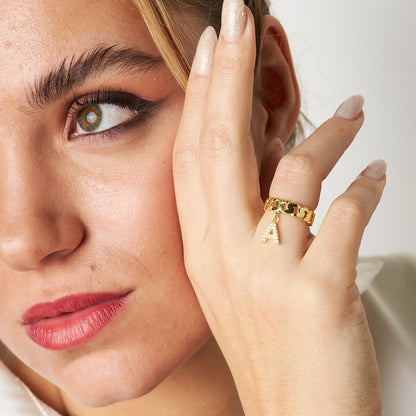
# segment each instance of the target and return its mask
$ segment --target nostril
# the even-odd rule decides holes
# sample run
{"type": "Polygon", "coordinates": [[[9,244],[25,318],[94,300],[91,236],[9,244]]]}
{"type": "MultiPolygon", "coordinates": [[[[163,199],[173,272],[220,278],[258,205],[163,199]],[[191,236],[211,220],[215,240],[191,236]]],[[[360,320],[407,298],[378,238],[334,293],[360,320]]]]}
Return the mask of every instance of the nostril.
{"type": "Polygon", "coordinates": [[[75,249],[61,249],[63,250],[58,250],[49,254],[42,259],[41,262],[44,263],[51,263],[55,261],[63,258],[66,257],[71,254],[74,250],[75,249]]]}

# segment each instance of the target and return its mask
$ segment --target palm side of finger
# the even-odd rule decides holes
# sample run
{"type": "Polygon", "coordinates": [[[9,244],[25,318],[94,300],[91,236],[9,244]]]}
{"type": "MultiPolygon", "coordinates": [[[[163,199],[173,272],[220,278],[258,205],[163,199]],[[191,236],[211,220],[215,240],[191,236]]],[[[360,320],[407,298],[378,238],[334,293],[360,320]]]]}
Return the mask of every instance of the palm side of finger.
{"type": "MultiPolygon", "coordinates": [[[[350,398],[367,384],[377,389],[377,369],[365,315],[354,281],[356,249],[352,244],[340,271],[334,269],[328,249],[335,240],[333,235],[323,244],[319,234],[313,243],[304,223],[298,224],[294,218],[282,218],[281,225],[285,243],[280,246],[262,245],[259,237],[265,230],[268,219],[263,215],[254,153],[249,137],[248,121],[250,117],[251,94],[242,94],[233,111],[222,112],[223,104],[217,112],[217,101],[237,94],[231,77],[214,77],[218,65],[222,72],[229,70],[231,59],[225,65],[220,62],[224,55],[221,38],[211,78],[191,77],[187,89],[199,88],[200,105],[186,106],[177,138],[177,154],[194,156],[193,160],[185,161],[190,170],[177,169],[178,161],[174,159],[175,189],[183,237],[187,272],[209,324],[232,370],[243,397],[250,397],[250,389],[261,394],[280,391],[293,404],[297,396],[309,392],[314,401],[324,400],[312,379],[317,372],[327,384],[335,380],[331,394],[350,398]],[[361,376],[356,384],[350,382],[354,374],[361,376]],[[293,384],[292,394],[284,389],[293,384]],[[188,120],[193,120],[193,128],[188,128],[188,120]],[[265,388],[252,388],[254,382],[265,388]],[[362,371],[369,364],[371,371],[362,371]]],[[[352,140],[362,122],[362,117],[353,122],[333,120],[296,152],[307,152],[317,144],[336,146],[337,152],[329,153],[333,156],[313,178],[318,187],[324,177],[352,140]],[[330,135],[338,133],[342,140],[332,143],[330,135]]],[[[254,62],[254,38],[253,21],[249,18],[244,49],[251,48],[250,59],[235,59],[236,65],[247,65],[241,75],[233,68],[236,84],[244,84],[254,62]]],[[[298,177],[313,175],[313,170],[299,171],[299,163],[295,161],[298,177]]],[[[356,242],[361,227],[353,225],[352,239],[356,242]]],[[[378,402],[374,393],[368,403],[357,400],[351,402],[367,405],[378,402]]],[[[315,191],[314,199],[319,200],[319,191],[315,191]]],[[[278,401],[283,408],[286,402],[278,401]]]]}

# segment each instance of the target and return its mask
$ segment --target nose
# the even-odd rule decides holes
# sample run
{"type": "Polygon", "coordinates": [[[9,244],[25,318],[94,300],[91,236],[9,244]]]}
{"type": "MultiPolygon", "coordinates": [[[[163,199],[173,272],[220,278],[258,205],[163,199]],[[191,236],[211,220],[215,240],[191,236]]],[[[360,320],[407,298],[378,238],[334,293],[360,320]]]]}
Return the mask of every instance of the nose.
{"type": "Polygon", "coordinates": [[[8,267],[17,271],[25,271],[38,269],[44,265],[58,260],[68,256],[76,250],[82,242],[84,233],[77,219],[64,216],[57,217],[45,215],[41,217],[31,212],[20,215],[12,215],[13,220],[9,222],[4,233],[2,231],[2,239],[0,247],[0,258],[8,267]]]}
{"type": "Polygon", "coordinates": [[[6,174],[0,181],[0,260],[10,268],[17,271],[25,271],[38,269],[50,263],[66,258],[80,246],[84,238],[84,228],[79,217],[73,213],[69,207],[68,194],[64,181],[56,180],[56,173],[47,172],[38,164],[34,164],[32,160],[31,164],[24,164],[24,168],[19,170],[19,163],[15,163],[12,169],[6,169],[6,174]],[[32,165],[35,169],[27,169],[32,165]]]}

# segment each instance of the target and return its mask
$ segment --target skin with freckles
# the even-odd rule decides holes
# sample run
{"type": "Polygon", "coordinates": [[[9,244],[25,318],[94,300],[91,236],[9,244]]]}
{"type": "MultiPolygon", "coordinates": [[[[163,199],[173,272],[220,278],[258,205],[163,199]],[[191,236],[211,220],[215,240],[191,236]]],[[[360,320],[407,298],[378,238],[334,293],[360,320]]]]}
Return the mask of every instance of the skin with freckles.
{"type": "MultiPolygon", "coordinates": [[[[229,415],[242,415],[241,404],[229,369],[209,329],[184,268],[182,243],[175,203],[172,173],[172,150],[184,100],[184,93],[164,64],[136,7],[126,0],[115,2],[110,0],[58,2],[54,0],[12,0],[0,4],[0,217],[0,317],[0,339],[8,349],[7,366],[26,382],[37,396],[63,414],[90,415],[111,415],[150,411],[158,414],[193,415],[203,410],[206,415],[224,411],[229,415]],[[95,337],[78,347],[57,351],[46,349],[30,340],[22,323],[22,316],[29,307],[73,294],[98,292],[130,293],[128,301],[119,315],[95,337]],[[78,135],[82,109],[108,90],[116,96],[119,91],[155,103],[144,118],[125,130],[110,129],[112,134],[78,135]],[[105,65],[104,58],[93,63],[89,73],[84,67],[82,83],[58,92],[52,87],[45,96],[48,75],[56,76],[49,87],[59,84],[59,68],[69,68],[69,63],[85,61],[98,50],[124,50],[130,59],[112,67],[105,65]],[[150,63],[131,57],[131,51],[153,58],[150,63]]],[[[252,127],[259,163],[264,152],[267,111],[254,99],[252,127]]],[[[291,111],[282,111],[275,119],[281,121],[281,137],[289,134],[299,112],[295,104],[291,111]]],[[[135,115],[131,110],[111,105],[106,108],[106,124],[113,116],[120,121],[135,115]]],[[[268,57],[269,51],[285,67],[285,58],[274,46],[264,55],[266,72],[277,62],[268,57]]],[[[80,73],[72,70],[72,78],[78,78],[80,73]]],[[[296,96],[278,96],[283,100],[296,96]]]]}
{"type": "Polygon", "coordinates": [[[354,96],[307,140],[285,157],[282,153],[299,115],[299,93],[285,33],[276,19],[264,16],[258,64],[254,71],[255,47],[253,19],[241,0],[224,0],[223,28],[218,40],[212,28],[204,32],[185,94],[163,62],[137,9],[128,0],[112,1],[5,0],[0,7],[0,339],[13,354],[6,364],[31,387],[36,395],[64,415],[157,414],[183,416],[307,414],[379,416],[381,412],[377,366],[372,341],[355,281],[355,268],[361,236],[382,194],[385,166],[379,162],[362,173],[332,206],[315,238],[305,223],[283,214],[279,222],[282,244],[264,246],[261,239],[271,218],[263,212],[263,198],[270,194],[316,209],[322,183],[363,124],[362,99],[354,96]],[[85,305],[98,295],[106,299],[85,305]]]}
{"type": "Polygon", "coordinates": [[[27,90],[65,58],[76,57],[101,45],[131,48],[155,57],[160,56],[136,8],[127,1],[86,2],[82,0],[68,2],[28,1],[2,1],[0,17],[0,112],[1,116],[0,175],[1,258],[0,267],[0,338],[9,349],[28,365],[81,402],[96,407],[143,395],[153,388],[205,343],[210,334],[185,272],[182,257],[182,247],[175,205],[171,168],[171,151],[182,106],[184,94],[164,64],[147,70],[105,71],[41,108],[28,106],[27,90]],[[30,340],[21,324],[21,317],[28,308],[36,303],[54,300],[68,294],[96,292],[121,292],[132,291],[123,310],[113,323],[92,340],[77,348],[56,352],[41,347],[30,340]],[[69,107],[75,98],[108,89],[125,92],[157,103],[140,123],[111,137],[89,136],[68,139],[69,107]]]}

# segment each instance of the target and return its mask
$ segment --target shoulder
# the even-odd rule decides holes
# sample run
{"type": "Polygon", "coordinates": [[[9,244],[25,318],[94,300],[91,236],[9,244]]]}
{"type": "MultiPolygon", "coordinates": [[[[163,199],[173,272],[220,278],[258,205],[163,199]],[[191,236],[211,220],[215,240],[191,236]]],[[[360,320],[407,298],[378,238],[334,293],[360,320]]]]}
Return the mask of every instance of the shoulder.
{"type": "MultiPolygon", "coordinates": [[[[371,269],[371,264],[379,269],[367,284],[362,296],[363,303],[365,307],[369,325],[373,338],[380,371],[381,383],[385,416],[406,416],[410,414],[416,414],[416,327],[415,323],[416,311],[416,255],[404,254],[362,259],[362,263],[368,263],[367,270],[371,269]]],[[[360,275],[360,267],[358,267],[358,275],[360,275]]]]}

